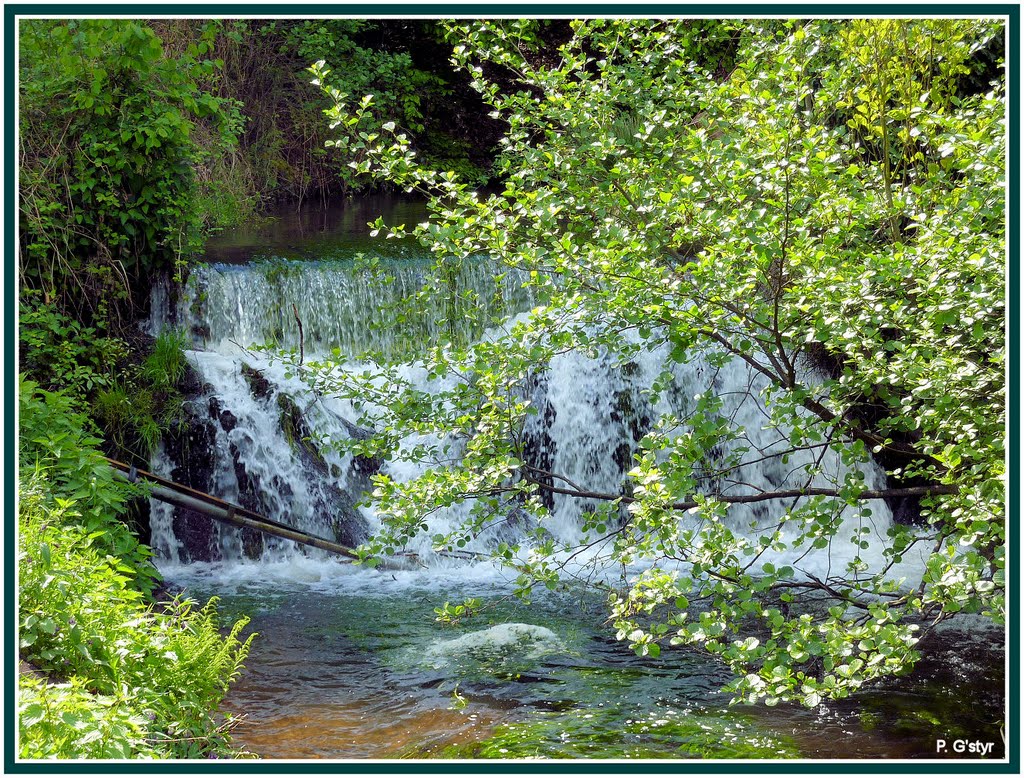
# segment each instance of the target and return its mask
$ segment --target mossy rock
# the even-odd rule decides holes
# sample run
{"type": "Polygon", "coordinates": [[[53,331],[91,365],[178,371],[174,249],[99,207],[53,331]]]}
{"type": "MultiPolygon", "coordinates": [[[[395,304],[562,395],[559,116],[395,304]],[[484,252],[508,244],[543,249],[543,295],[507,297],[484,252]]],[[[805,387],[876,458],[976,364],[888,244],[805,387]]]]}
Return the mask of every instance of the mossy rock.
{"type": "Polygon", "coordinates": [[[243,362],[241,369],[241,374],[245,379],[249,386],[250,392],[254,398],[263,399],[270,397],[272,390],[270,382],[262,372],[243,362]]]}
{"type": "Polygon", "coordinates": [[[280,417],[281,428],[286,440],[303,462],[305,466],[313,468],[324,477],[330,476],[330,469],[325,459],[311,439],[311,431],[306,421],[302,411],[294,400],[282,393],[278,395],[277,402],[281,412],[280,417]]]}

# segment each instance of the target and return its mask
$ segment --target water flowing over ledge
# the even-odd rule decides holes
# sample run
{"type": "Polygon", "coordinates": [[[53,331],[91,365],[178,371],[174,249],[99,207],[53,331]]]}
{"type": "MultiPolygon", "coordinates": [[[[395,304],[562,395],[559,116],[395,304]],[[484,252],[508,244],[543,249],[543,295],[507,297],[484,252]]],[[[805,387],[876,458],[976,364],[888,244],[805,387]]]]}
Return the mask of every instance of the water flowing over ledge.
{"type": "MultiPolygon", "coordinates": [[[[267,344],[315,359],[333,356],[347,361],[337,370],[359,370],[364,352],[410,359],[399,374],[420,391],[433,392],[457,379],[429,379],[412,357],[426,345],[453,335],[466,341],[499,333],[535,300],[515,274],[498,275],[495,264],[480,258],[453,267],[450,280],[464,301],[473,300],[474,317],[452,316],[451,301],[437,293],[418,298],[416,310],[402,308],[402,301],[422,286],[429,268],[425,258],[407,255],[369,262],[351,257],[328,260],[265,259],[243,264],[212,264],[195,269],[182,290],[161,286],[153,291],[152,332],[183,327],[196,346],[188,355],[203,388],[191,402],[191,426],[185,440],[165,440],[152,464],[154,472],[233,501],[278,521],[352,547],[380,527],[376,516],[360,501],[378,471],[401,481],[418,477],[430,463],[384,462],[354,456],[329,443],[371,434],[357,424],[359,414],[349,401],[314,394],[287,364],[251,347],[267,344]]],[[[743,438],[724,445],[758,452],[726,480],[717,471],[731,451],[717,447],[707,452],[702,484],[728,497],[755,494],[756,488],[797,489],[841,483],[849,468],[835,451],[790,450],[788,430],[770,426],[763,402],[767,382],[738,359],[717,367],[699,355],[678,365],[669,358],[667,346],[643,349],[627,361],[607,353],[558,355],[524,387],[538,413],[527,419],[522,434],[533,466],[600,494],[620,487],[639,443],[661,414],[671,413],[686,419],[701,392],[712,391],[723,399],[721,415],[744,430],[743,438]],[[667,364],[672,378],[655,405],[647,395],[667,364]],[[822,472],[809,482],[805,473],[814,468],[822,472]]],[[[153,545],[164,562],[273,560],[311,553],[246,531],[211,526],[207,520],[164,505],[153,505],[153,545]]],[[[859,538],[810,553],[797,548],[768,559],[778,565],[798,562],[807,575],[826,577],[859,556],[871,569],[884,563],[879,552],[893,517],[883,500],[871,501],[869,518],[852,510],[838,538],[859,538]]],[[[550,512],[542,526],[558,541],[579,541],[582,518],[597,503],[553,488],[544,497],[550,512]]],[[[452,531],[466,517],[469,506],[462,503],[432,513],[428,528],[408,550],[418,563],[442,569],[466,563],[434,552],[429,538],[452,531]]],[[[731,506],[727,523],[733,531],[753,535],[771,526],[782,500],[731,506]]],[[[487,553],[501,541],[515,538],[534,521],[517,510],[496,530],[470,544],[467,553],[487,553]]],[[[868,489],[884,487],[882,470],[865,462],[868,489]]],[[[585,566],[605,550],[599,543],[573,561],[585,566]]],[[[910,558],[905,565],[910,581],[919,574],[910,558]]],[[[437,440],[407,439],[406,447],[437,440]]]]}
{"type": "MultiPolygon", "coordinates": [[[[950,629],[936,659],[906,681],[898,680],[850,700],[808,711],[797,706],[729,708],[720,688],[729,678],[721,665],[689,649],[642,663],[608,632],[602,594],[540,592],[528,609],[508,598],[517,573],[494,564],[434,553],[431,537],[460,524],[466,504],[435,511],[410,547],[417,565],[385,572],[340,563],[315,550],[210,523],[207,518],[152,503],[153,546],[166,579],[198,596],[219,595],[225,612],[247,613],[260,635],[228,707],[249,717],[236,732],[240,742],[267,757],[331,759],[413,757],[574,758],[927,758],[954,721],[966,732],[996,737],[989,712],[1000,709],[1001,664],[983,630],[950,629]],[[433,619],[438,604],[478,596],[487,607],[485,623],[445,628],[433,619]]],[[[183,327],[193,343],[187,355],[200,380],[184,430],[164,440],[151,465],[152,470],[310,532],[354,546],[380,527],[378,517],[360,501],[376,472],[411,480],[427,465],[373,460],[326,443],[368,435],[350,401],[316,394],[282,362],[251,347],[268,341],[315,359],[331,354],[346,358],[339,370],[359,370],[362,351],[407,355],[450,333],[451,309],[431,295],[418,316],[381,316],[379,308],[394,306],[424,278],[426,261],[402,246],[368,272],[348,248],[320,261],[275,250],[252,262],[221,262],[197,269],[183,289],[154,288],[152,331],[183,327]]],[[[701,392],[711,389],[723,399],[721,414],[747,431],[735,444],[757,453],[726,483],[716,474],[729,450],[708,451],[701,484],[729,495],[751,494],[755,483],[777,489],[805,485],[809,452],[790,452],[787,431],[766,425],[762,379],[736,360],[717,367],[700,356],[675,365],[664,348],[652,348],[625,361],[607,353],[558,355],[523,388],[539,412],[524,423],[524,445],[535,466],[600,493],[618,489],[639,442],[663,412],[685,418],[701,392]],[[667,364],[673,364],[669,386],[653,404],[646,391],[667,364]]],[[[873,567],[882,561],[845,538],[883,540],[893,518],[884,501],[873,500],[870,517],[851,511],[832,546],[809,553],[794,549],[763,558],[823,578],[859,555],[873,567]]],[[[459,268],[457,288],[477,293],[479,320],[455,319],[455,334],[464,340],[498,334],[494,320],[535,304],[511,276],[496,284],[492,265],[482,261],[459,268]]],[[[573,542],[593,501],[551,490],[542,527],[557,540],[573,542]]],[[[782,502],[733,505],[726,521],[740,534],[771,524],[782,502]]],[[[518,512],[467,547],[482,553],[534,526],[535,519],[518,512]]],[[[449,386],[455,377],[433,380],[411,356],[398,373],[424,392],[449,386]]],[[[641,569],[587,571],[588,580],[621,586],[641,569]]],[[[817,463],[830,482],[841,478],[846,466],[830,451],[817,463]]],[[[603,555],[599,544],[573,559],[580,571],[603,555]]],[[[906,559],[903,574],[910,583],[920,577],[920,560],[906,559]]],[[[883,472],[869,465],[866,487],[884,487],[883,472]]],[[[407,448],[430,440],[407,439],[407,448]]]]}

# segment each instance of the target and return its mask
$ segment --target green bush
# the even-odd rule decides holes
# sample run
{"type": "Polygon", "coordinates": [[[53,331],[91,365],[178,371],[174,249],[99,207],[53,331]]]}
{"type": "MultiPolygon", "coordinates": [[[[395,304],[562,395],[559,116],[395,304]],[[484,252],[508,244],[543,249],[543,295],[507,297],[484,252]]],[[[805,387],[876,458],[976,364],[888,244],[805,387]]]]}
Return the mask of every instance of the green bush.
{"type": "Polygon", "coordinates": [[[182,408],[182,399],[177,387],[187,373],[188,365],[183,349],[187,346],[186,336],[180,332],[163,333],[154,340],[152,350],[140,364],[130,356],[130,346],[121,338],[101,337],[95,327],[83,325],[63,314],[52,304],[45,303],[37,291],[25,290],[21,301],[20,334],[21,365],[27,376],[46,390],[59,390],[80,405],[102,428],[115,458],[131,461],[138,457],[147,458],[155,449],[163,432],[175,422],[182,408]]]}
{"type": "Polygon", "coordinates": [[[89,433],[87,417],[75,411],[75,401],[61,393],[42,390],[31,381],[22,380],[20,388],[19,643],[21,657],[62,684],[51,685],[23,675],[19,702],[22,758],[190,757],[227,754],[229,724],[214,714],[245,658],[252,638],[239,639],[248,620],[240,620],[223,636],[219,629],[214,601],[199,609],[188,599],[155,605],[150,597],[159,575],[149,562],[150,551],[139,543],[120,519],[128,499],[144,494],[144,488],[115,480],[113,470],[97,450],[100,440],[89,433]]]}
{"type": "Polygon", "coordinates": [[[191,134],[200,122],[214,127],[216,143],[207,154],[232,143],[240,125],[237,106],[198,89],[197,80],[216,68],[214,61],[201,59],[209,45],[203,41],[177,58],[166,57],[159,39],[145,23],[129,20],[93,19],[89,20],[23,20],[19,28],[20,80],[20,222],[22,274],[28,286],[41,289],[62,309],[100,322],[111,310],[130,315],[131,289],[148,272],[172,267],[197,246],[203,219],[195,207],[195,170],[204,157],[191,134]]]}
{"type": "MultiPolygon", "coordinates": [[[[157,415],[156,400],[152,392],[142,389],[127,381],[115,380],[108,387],[98,391],[92,404],[92,410],[110,442],[115,446],[118,451],[146,456],[155,450],[159,442],[162,431],[157,415]]],[[[131,458],[118,453],[115,458],[122,459],[131,458]]]]}
{"type": "Polygon", "coordinates": [[[24,759],[101,759],[160,758],[161,752],[145,740],[147,719],[134,711],[125,700],[93,694],[87,688],[88,680],[76,677],[67,683],[53,684],[25,674],[21,679],[18,712],[20,727],[20,741],[19,756],[24,759]]]}
{"type": "Polygon", "coordinates": [[[67,685],[49,689],[29,678],[24,679],[21,709],[22,757],[154,756],[195,757],[228,751],[227,729],[214,712],[237,676],[252,639],[238,639],[248,620],[237,621],[226,636],[219,633],[214,600],[197,611],[189,600],[166,603],[157,608],[147,606],[143,594],[133,586],[133,569],[107,551],[104,531],[91,530],[75,501],[43,496],[48,484],[39,476],[30,476],[21,489],[19,570],[20,574],[19,629],[21,657],[67,685]]]}
{"type": "Polygon", "coordinates": [[[152,592],[158,574],[149,561],[150,551],[138,542],[120,518],[128,501],[145,493],[142,488],[116,480],[112,469],[99,451],[100,439],[90,433],[90,423],[85,415],[75,410],[75,400],[61,393],[42,390],[33,382],[22,379],[20,387],[19,455],[22,479],[27,475],[45,478],[47,487],[46,498],[52,506],[77,505],[81,513],[80,521],[86,532],[102,543],[104,553],[119,560],[132,577],[133,585],[143,592],[152,592]]]}
{"type": "Polygon", "coordinates": [[[96,328],[82,324],[63,314],[37,290],[22,288],[19,303],[19,332],[21,369],[45,389],[60,390],[80,400],[87,399],[92,392],[110,385],[112,365],[124,357],[127,351],[127,345],[120,339],[100,336],[96,328]]]}

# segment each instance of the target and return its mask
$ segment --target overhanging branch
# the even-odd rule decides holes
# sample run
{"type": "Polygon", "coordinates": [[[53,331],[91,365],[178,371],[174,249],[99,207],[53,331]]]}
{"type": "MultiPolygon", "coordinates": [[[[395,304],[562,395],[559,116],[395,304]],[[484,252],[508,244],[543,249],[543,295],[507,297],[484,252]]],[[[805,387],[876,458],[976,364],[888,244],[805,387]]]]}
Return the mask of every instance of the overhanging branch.
{"type": "MultiPolygon", "coordinates": [[[[699,506],[710,499],[727,504],[743,504],[758,503],[776,499],[786,499],[817,496],[838,498],[842,496],[839,490],[815,487],[794,489],[769,491],[748,495],[707,495],[705,499],[700,501],[693,497],[687,500],[672,503],[666,506],[674,510],[688,510],[699,506]]],[[[862,491],[853,498],[858,501],[906,497],[956,494],[959,490],[958,486],[937,484],[937,485],[862,491]]],[[[529,473],[524,473],[524,480],[547,492],[579,498],[632,504],[642,500],[631,496],[556,486],[539,480],[529,473]]],[[[529,469],[535,473],[551,477],[557,475],[533,468],[529,469]]]]}

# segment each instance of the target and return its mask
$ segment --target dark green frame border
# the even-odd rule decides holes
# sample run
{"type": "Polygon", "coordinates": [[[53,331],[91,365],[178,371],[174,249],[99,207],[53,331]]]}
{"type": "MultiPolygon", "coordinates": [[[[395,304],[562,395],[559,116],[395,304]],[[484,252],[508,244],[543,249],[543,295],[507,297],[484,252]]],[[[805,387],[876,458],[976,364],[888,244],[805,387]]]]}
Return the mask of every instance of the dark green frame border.
{"type": "MultiPolygon", "coordinates": [[[[1008,160],[1020,165],[1019,105],[1020,6],[1003,4],[962,5],[882,4],[823,5],[788,3],[765,5],[680,4],[596,5],[567,4],[449,5],[441,3],[379,5],[359,4],[236,5],[221,2],[212,4],[96,5],[74,4],[13,4],[4,6],[6,124],[5,148],[8,248],[17,231],[16,67],[16,18],[31,15],[138,17],[165,15],[192,16],[297,16],[336,15],[375,18],[389,17],[604,16],[870,16],[996,16],[1008,18],[1008,41],[1014,56],[1009,60],[1008,105],[1010,124],[1008,160]]],[[[6,656],[5,689],[4,774],[120,774],[144,772],[156,774],[207,773],[239,774],[324,773],[373,774],[415,773],[474,774],[486,772],[500,774],[637,774],[748,773],[778,775],[822,773],[979,774],[1020,774],[1020,626],[1016,621],[1008,631],[1007,662],[1009,754],[1005,763],[931,761],[795,762],[599,762],[444,761],[332,762],[320,763],[273,761],[133,763],[73,762],[24,763],[15,759],[17,666],[13,658],[6,656]]],[[[17,437],[15,424],[8,424],[6,449],[7,459],[5,513],[5,614],[8,639],[16,633],[16,593],[17,437]]],[[[8,308],[6,348],[7,355],[5,418],[13,421],[17,412],[17,252],[13,247],[4,285],[8,308]]],[[[1008,302],[1016,314],[1020,304],[1020,181],[1011,168],[1007,188],[1007,213],[1010,220],[1008,302]]],[[[1019,323],[1016,317],[1009,322],[1010,357],[1007,367],[1010,425],[1019,423],[1019,323]]],[[[1019,529],[1020,489],[1016,476],[1020,461],[1020,442],[1012,426],[1008,443],[1009,521],[1019,529]]],[[[1015,574],[1008,610],[1019,614],[1020,583],[1015,574]]],[[[1019,535],[1013,535],[1007,559],[1017,562],[1021,547],[1019,535]]]]}
{"type": "Polygon", "coordinates": [[[346,16],[371,18],[416,16],[477,18],[523,16],[531,17],[610,16],[650,17],[655,16],[691,17],[696,16],[795,17],[931,16],[946,17],[979,16],[1009,16],[1012,24],[1019,20],[1020,6],[1015,4],[935,5],[908,3],[845,3],[832,5],[808,3],[734,4],[710,3],[690,4],[668,3],[642,3],[634,5],[565,3],[456,4],[434,3],[428,1],[423,3],[373,4],[322,3],[282,4],[241,4],[218,2],[207,4],[171,3],[111,5],[74,3],[41,4],[37,3],[4,4],[5,24],[15,16],[45,15],[54,16],[97,16],[143,18],[161,15],[208,17],[271,17],[346,16]]]}

